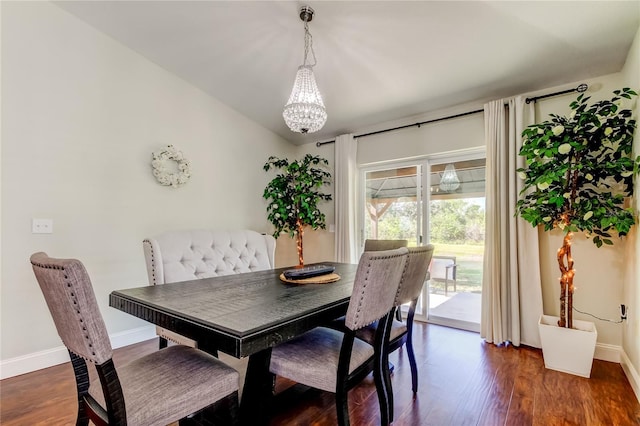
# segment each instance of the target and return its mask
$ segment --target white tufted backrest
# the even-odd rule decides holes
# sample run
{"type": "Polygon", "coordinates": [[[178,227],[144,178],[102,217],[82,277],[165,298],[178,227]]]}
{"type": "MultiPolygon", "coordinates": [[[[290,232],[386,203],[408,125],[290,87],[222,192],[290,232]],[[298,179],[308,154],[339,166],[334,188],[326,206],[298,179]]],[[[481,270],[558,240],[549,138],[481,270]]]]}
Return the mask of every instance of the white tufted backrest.
{"type": "Polygon", "coordinates": [[[274,269],[275,247],[275,239],[270,235],[264,235],[251,230],[218,231],[204,230],[187,230],[167,232],[152,238],[144,239],[143,244],[149,281],[151,285],[199,279],[222,275],[226,275],[270,269],[274,269]]]}

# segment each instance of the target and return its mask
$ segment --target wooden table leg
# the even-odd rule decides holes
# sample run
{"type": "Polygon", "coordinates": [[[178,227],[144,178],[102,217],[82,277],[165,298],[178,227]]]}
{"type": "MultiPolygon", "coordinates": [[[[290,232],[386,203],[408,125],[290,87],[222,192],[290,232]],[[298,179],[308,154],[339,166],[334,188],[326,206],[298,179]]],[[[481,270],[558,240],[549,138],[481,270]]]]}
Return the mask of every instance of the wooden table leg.
{"type": "Polygon", "coordinates": [[[267,348],[250,356],[247,368],[240,409],[241,424],[249,426],[262,425],[268,424],[269,416],[269,412],[268,408],[272,399],[273,393],[273,376],[269,371],[272,348],[267,348]]]}

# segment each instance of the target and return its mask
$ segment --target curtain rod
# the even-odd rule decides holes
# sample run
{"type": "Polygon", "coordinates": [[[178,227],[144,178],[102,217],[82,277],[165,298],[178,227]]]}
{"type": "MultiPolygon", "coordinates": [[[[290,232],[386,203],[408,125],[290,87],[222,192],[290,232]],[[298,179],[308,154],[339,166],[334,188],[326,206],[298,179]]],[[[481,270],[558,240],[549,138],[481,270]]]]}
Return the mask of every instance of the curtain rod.
{"type": "MultiPolygon", "coordinates": [[[[354,135],[354,138],[359,138],[393,131],[416,126],[419,127],[426,124],[457,118],[474,114],[484,112],[484,109],[481,109],[472,111],[434,119],[396,127],[375,131],[358,135],[354,135]]],[[[588,87],[586,84],[581,84],[575,88],[536,97],[526,98],[525,102],[528,104],[532,102],[536,102],[537,100],[568,93],[575,92],[585,92],[588,87]]],[[[317,147],[327,144],[335,143],[335,139],[333,140],[315,143],[317,147]]]]}
{"type": "Polygon", "coordinates": [[[533,102],[535,103],[538,99],[542,99],[568,93],[577,92],[581,93],[586,91],[588,89],[588,85],[586,84],[580,84],[575,88],[556,92],[545,95],[535,97],[527,98],[525,99],[526,104],[533,102]]]}
{"type": "MultiPolygon", "coordinates": [[[[422,125],[436,122],[451,119],[479,113],[485,111],[482,109],[472,111],[444,117],[436,119],[405,125],[392,128],[385,129],[362,134],[358,135],[354,135],[354,138],[364,137],[373,135],[402,129],[416,126],[419,127],[422,125]]],[[[335,140],[328,141],[322,142],[317,142],[315,146],[319,147],[326,144],[335,143],[335,140]]]]}

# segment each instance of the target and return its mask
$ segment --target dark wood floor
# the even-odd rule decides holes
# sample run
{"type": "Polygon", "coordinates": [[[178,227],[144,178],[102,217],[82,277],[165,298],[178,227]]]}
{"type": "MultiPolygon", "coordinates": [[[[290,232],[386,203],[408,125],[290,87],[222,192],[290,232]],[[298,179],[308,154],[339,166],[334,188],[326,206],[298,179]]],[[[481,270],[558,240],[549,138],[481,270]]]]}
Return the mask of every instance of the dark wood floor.
{"type": "MultiPolygon", "coordinates": [[[[540,350],[527,348],[499,347],[484,343],[477,334],[433,325],[417,324],[414,331],[419,368],[420,386],[417,399],[412,398],[409,366],[404,349],[392,355],[391,360],[395,365],[393,380],[395,400],[395,425],[488,425],[538,425],[542,426],[565,425],[640,425],[640,406],[619,364],[595,360],[590,380],[545,369],[540,350]]],[[[74,423],[76,406],[74,392],[73,373],[68,363],[0,382],[0,422],[4,425],[66,425],[74,423]]],[[[274,409],[271,425],[334,425],[336,421],[333,394],[296,386],[284,381],[278,381],[277,390],[285,396],[274,409]]],[[[373,380],[369,377],[349,394],[350,418],[354,426],[379,424],[379,413],[373,380]]],[[[114,357],[117,364],[157,349],[157,341],[150,341],[117,350],[114,357]]]]}

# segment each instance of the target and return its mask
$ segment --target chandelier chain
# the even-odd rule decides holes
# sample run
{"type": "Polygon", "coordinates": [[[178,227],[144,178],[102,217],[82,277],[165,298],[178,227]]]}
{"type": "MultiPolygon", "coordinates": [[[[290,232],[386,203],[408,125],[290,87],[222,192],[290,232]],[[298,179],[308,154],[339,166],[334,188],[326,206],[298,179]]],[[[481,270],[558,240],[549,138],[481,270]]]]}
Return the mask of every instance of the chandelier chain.
{"type": "Polygon", "coordinates": [[[304,56],[303,65],[308,65],[314,67],[317,63],[315,52],[313,48],[313,41],[312,36],[309,30],[308,24],[308,20],[304,18],[304,29],[305,33],[304,44],[305,44],[304,49],[304,56]],[[313,59],[313,63],[308,63],[308,56],[310,50],[313,59]]]}

